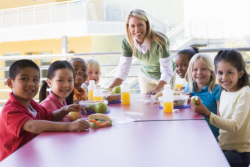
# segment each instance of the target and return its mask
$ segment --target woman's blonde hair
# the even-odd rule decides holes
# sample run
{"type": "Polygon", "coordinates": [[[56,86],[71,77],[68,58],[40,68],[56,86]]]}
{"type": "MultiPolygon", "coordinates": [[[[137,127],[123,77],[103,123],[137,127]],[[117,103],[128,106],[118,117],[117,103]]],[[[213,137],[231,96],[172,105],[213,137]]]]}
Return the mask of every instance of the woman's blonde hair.
{"type": "Polygon", "coordinates": [[[133,40],[132,35],[130,32],[129,27],[129,21],[131,17],[135,17],[146,22],[147,29],[145,34],[147,42],[149,45],[149,50],[150,48],[151,40],[157,42],[162,48],[161,44],[165,45],[168,48],[170,44],[170,42],[166,35],[160,32],[156,31],[154,31],[151,27],[150,23],[147,17],[145,12],[143,10],[137,9],[135,9],[129,13],[126,20],[126,38],[132,49],[134,55],[136,52],[136,48],[133,40]],[[167,39],[167,44],[166,42],[167,39]]]}
{"type": "Polygon", "coordinates": [[[201,53],[196,53],[191,59],[189,63],[189,68],[188,66],[187,72],[185,77],[189,84],[189,89],[191,93],[193,90],[193,86],[197,83],[193,80],[192,75],[193,68],[194,64],[197,60],[201,60],[207,67],[212,73],[212,75],[208,84],[208,90],[211,94],[213,92],[211,91],[215,88],[216,78],[215,69],[212,58],[207,54],[201,53]]]}
{"type": "MultiPolygon", "coordinates": [[[[101,66],[98,60],[94,58],[88,58],[90,59],[85,59],[87,64],[88,69],[96,69],[97,70],[99,75],[101,75],[101,66]]],[[[98,84],[97,82],[96,84],[98,84]]]]}

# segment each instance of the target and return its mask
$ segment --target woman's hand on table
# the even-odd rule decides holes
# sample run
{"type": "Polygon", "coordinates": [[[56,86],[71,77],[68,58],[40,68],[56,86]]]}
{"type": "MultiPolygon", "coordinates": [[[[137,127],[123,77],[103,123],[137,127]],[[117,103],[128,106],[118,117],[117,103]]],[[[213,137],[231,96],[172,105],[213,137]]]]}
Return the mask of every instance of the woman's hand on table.
{"type": "Polygon", "coordinates": [[[146,95],[155,95],[161,91],[166,83],[165,81],[161,80],[154,89],[147,92],[146,95]]]}
{"type": "Polygon", "coordinates": [[[70,123],[69,126],[69,131],[76,131],[81,130],[79,131],[84,131],[90,127],[88,122],[83,119],[79,119],[75,121],[70,123]]]}
{"type": "Polygon", "coordinates": [[[155,89],[149,91],[145,94],[148,95],[155,95],[160,92],[161,91],[159,91],[155,89]]]}
{"type": "Polygon", "coordinates": [[[198,105],[193,104],[192,102],[190,103],[191,107],[193,110],[195,112],[199,114],[201,114],[208,118],[210,118],[211,113],[202,103],[200,99],[198,100],[200,100],[200,104],[198,105]]]}

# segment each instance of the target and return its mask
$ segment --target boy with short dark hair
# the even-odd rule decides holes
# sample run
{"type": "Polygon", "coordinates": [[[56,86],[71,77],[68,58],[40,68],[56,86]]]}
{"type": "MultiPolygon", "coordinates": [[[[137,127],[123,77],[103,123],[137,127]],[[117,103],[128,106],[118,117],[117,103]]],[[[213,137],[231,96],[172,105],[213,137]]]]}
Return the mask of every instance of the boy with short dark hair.
{"type": "Polygon", "coordinates": [[[74,70],[74,76],[75,74],[74,83],[74,94],[73,99],[75,103],[78,103],[78,101],[84,101],[88,99],[88,97],[86,91],[80,86],[86,81],[88,77],[87,70],[87,66],[86,61],[80,58],[75,58],[71,60],[69,62],[72,66],[74,70]]]}
{"type": "Polygon", "coordinates": [[[51,122],[61,120],[65,116],[71,111],[78,111],[81,109],[85,111],[80,105],[76,104],[69,105],[51,113],[41,106],[36,103],[33,99],[36,95],[38,91],[39,87],[40,77],[40,72],[39,68],[33,61],[29,60],[20,60],[13,63],[10,68],[9,71],[10,74],[7,83],[8,87],[12,89],[12,93],[9,94],[10,97],[3,108],[0,114],[0,161],[1,161],[25,144],[34,138],[36,135],[46,131],[76,131],[80,130],[82,131],[89,128],[89,123],[81,119],[79,119],[74,122],[51,122]]]}

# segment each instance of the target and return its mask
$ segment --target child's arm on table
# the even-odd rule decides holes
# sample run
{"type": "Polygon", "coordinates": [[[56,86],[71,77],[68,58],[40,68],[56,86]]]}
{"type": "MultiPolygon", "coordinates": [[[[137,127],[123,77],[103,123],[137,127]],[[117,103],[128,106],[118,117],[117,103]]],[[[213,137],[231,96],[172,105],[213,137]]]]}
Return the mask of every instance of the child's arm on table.
{"type": "Polygon", "coordinates": [[[23,126],[22,129],[29,132],[37,134],[39,134],[43,132],[53,132],[78,131],[78,130],[83,131],[89,128],[89,123],[86,121],[82,119],[79,119],[73,122],[54,122],[43,120],[33,120],[29,119],[31,120],[26,121],[23,126]]]}
{"type": "Polygon", "coordinates": [[[74,111],[79,111],[81,110],[85,115],[86,113],[86,112],[84,108],[78,104],[74,104],[70,105],[63,107],[60,109],[52,112],[52,119],[53,121],[57,121],[63,119],[69,112],[74,111]]]}

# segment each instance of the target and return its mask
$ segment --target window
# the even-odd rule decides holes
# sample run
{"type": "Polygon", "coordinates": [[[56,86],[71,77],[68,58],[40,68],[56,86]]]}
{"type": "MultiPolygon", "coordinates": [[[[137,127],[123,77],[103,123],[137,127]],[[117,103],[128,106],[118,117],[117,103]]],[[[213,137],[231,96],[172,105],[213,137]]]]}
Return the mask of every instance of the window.
{"type": "MultiPolygon", "coordinates": [[[[9,67],[17,60],[5,60],[4,65],[4,67],[9,67]]],[[[4,53],[4,56],[18,56],[21,54],[19,53],[4,53]]],[[[9,70],[7,71],[5,71],[5,78],[7,79],[9,76],[9,70]]],[[[5,82],[5,85],[7,85],[7,82],[5,82]]]]}
{"type": "MultiPolygon", "coordinates": [[[[51,59],[41,59],[40,62],[41,75],[40,78],[46,78],[47,76],[48,67],[51,65],[51,59]]],[[[51,52],[40,52],[39,55],[46,55],[51,54],[51,52]]],[[[43,84],[44,82],[45,81],[40,82],[43,84]]]]}
{"type": "MultiPolygon", "coordinates": [[[[47,71],[49,70],[47,70],[49,66],[51,63],[51,59],[40,59],[40,78],[46,78],[47,76],[47,71]]],[[[37,54],[42,55],[47,55],[52,53],[50,52],[27,52],[27,55],[39,55],[37,54]]]]}

